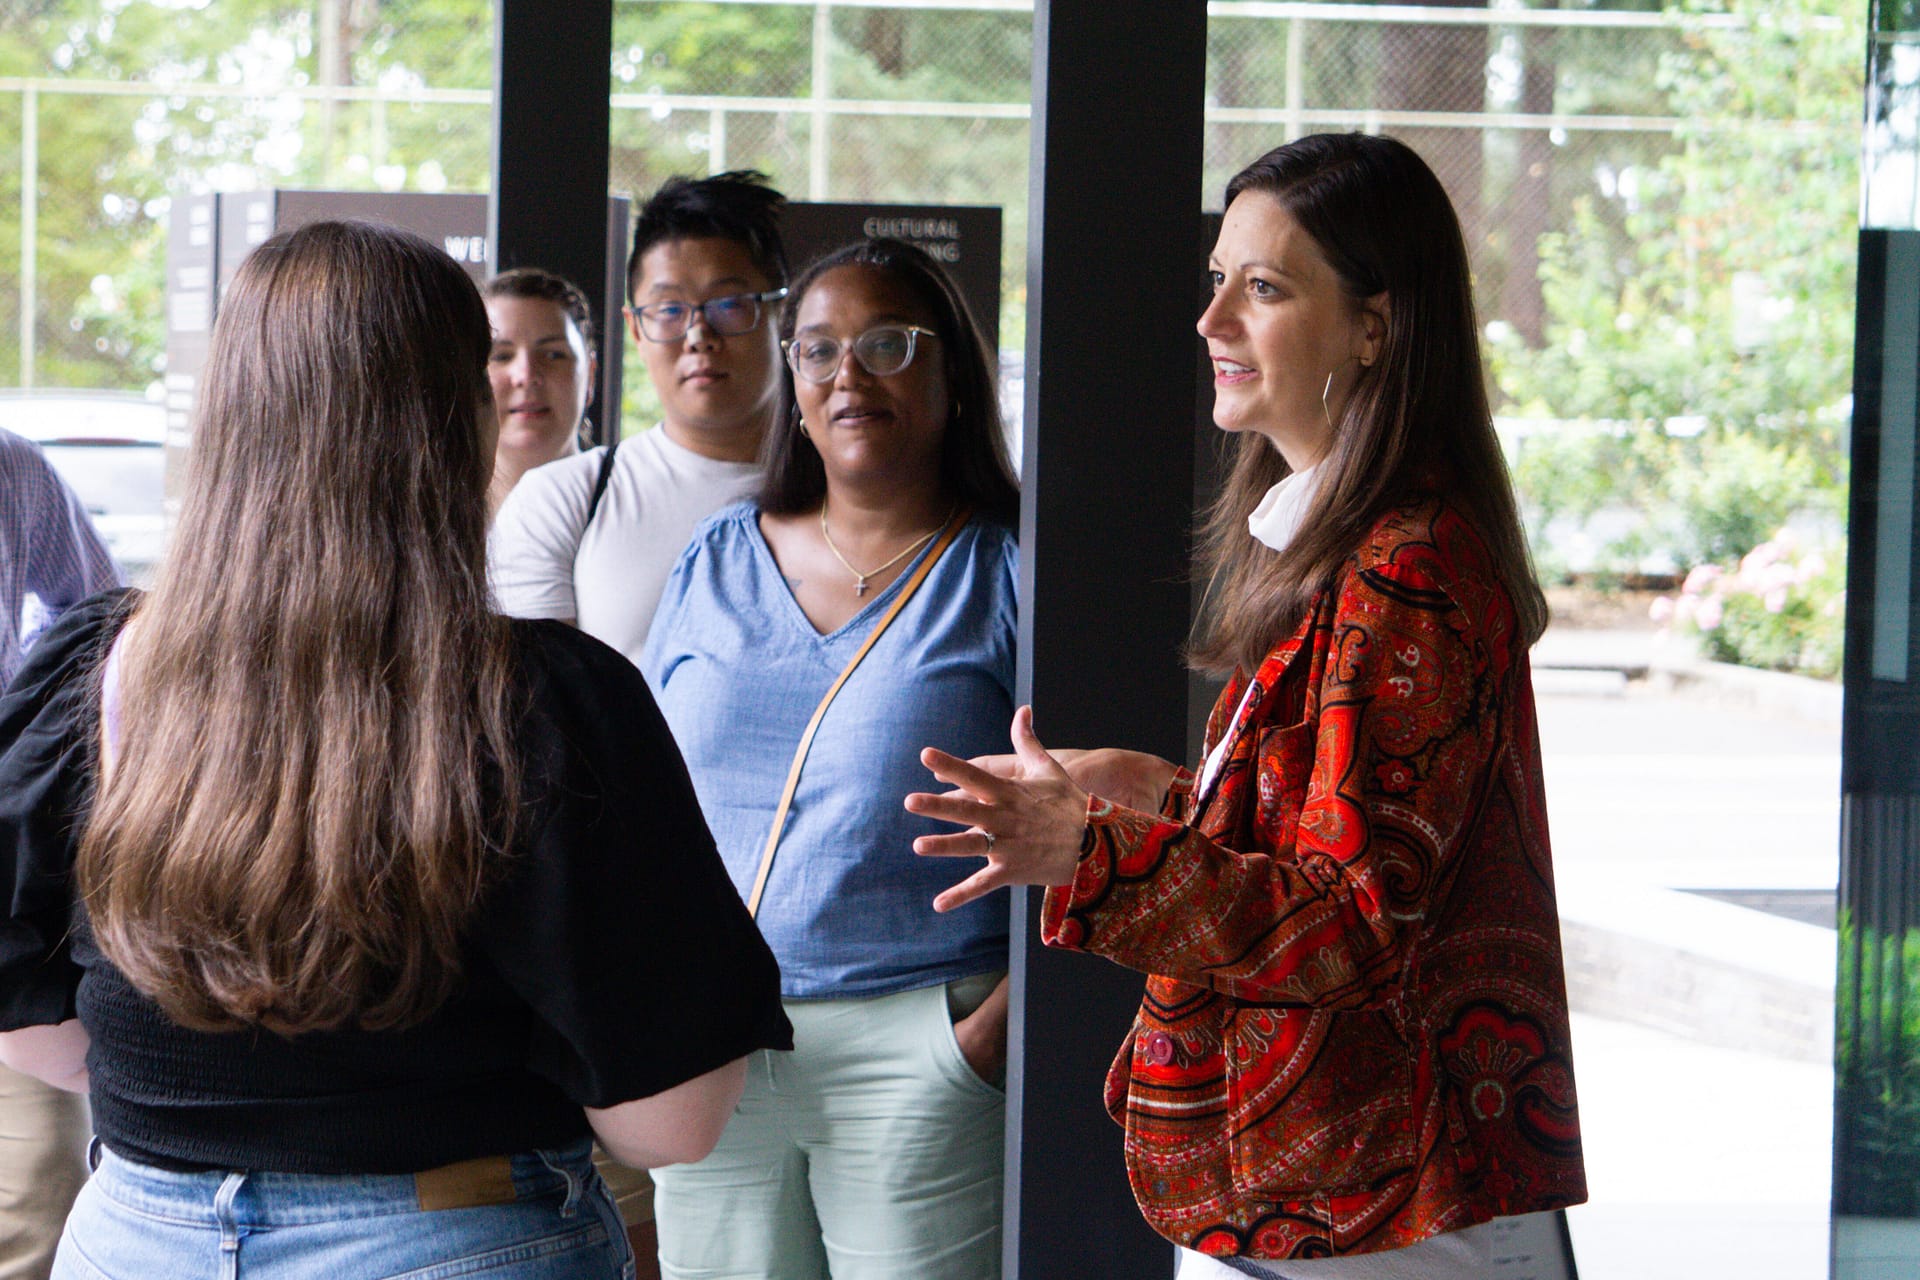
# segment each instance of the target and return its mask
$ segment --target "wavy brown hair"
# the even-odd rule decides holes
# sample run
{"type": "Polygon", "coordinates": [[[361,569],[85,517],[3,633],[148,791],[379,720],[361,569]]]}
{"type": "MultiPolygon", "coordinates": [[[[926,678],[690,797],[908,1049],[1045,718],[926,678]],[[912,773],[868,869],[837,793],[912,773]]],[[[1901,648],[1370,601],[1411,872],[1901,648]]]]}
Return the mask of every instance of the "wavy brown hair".
{"type": "Polygon", "coordinates": [[[1277,554],[1248,536],[1246,521],[1265,493],[1289,473],[1279,449],[1261,432],[1242,433],[1235,463],[1200,532],[1200,564],[1209,584],[1188,651],[1192,665],[1207,671],[1251,670],[1295,628],[1384,513],[1427,494],[1441,495],[1466,517],[1488,548],[1495,573],[1514,604],[1525,644],[1537,639],[1548,619],[1545,600],[1534,574],[1505,462],[1492,424],[1477,336],[1466,250],[1456,215],[1439,180],[1413,150],[1393,138],[1355,134],[1308,135],[1267,153],[1229,181],[1226,204],[1251,191],[1276,200],[1317,245],[1354,304],[1385,294],[1386,328],[1377,360],[1364,369],[1336,424],[1314,498],[1291,545],[1277,554]]]}
{"type": "Polygon", "coordinates": [[[510,840],[516,792],[511,635],[490,607],[484,569],[485,492],[491,465],[487,314],[473,283],[447,255],[416,236],[371,224],[315,223],[267,240],[244,261],[220,309],[202,384],[186,498],[168,560],[150,597],[139,605],[120,658],[121,742],[78,853],[78,880],[99,946],[128,979],[179,1023],[206,1031],[258,1025],[280,1033],[412,1025],[441,1005],[461,975],[463,929],[510,840]]]}

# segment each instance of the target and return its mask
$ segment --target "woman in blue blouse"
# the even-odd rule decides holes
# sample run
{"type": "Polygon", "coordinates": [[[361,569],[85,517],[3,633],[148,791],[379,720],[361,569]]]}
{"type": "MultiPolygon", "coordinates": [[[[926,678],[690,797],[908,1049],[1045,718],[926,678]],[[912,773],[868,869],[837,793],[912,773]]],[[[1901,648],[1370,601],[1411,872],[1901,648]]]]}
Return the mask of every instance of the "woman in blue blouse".
{"type": "Polygon", "coordinates": [[[929,257],[901,241],[876,240],[839,250],[796,281],[784,318],[790,414],[768,442],[768,475],[757,498],[722,511],[702,526],[672,574],[641,662],[687,760],[704,810],[735,884],[749,897],[797,746],[823,696],[930,556],[932,570],[831,702],[804,761],[760,901],[757,921],[778,957],[796,1051],[752,1059],[746,1095],[711,1157],[657,1176],[662,1275],[764,1280],[975,1279],[999,1274],[1007,917],[1003,897],[939,917],[924,906],[944,884],[943,867],[910,856],[912,838],[937,827],[904,812],[901,797],[925,784],[915,752],[930,737],[959,738],[976,754],[995,750],[1011,710],[1015,638],[1016,486],[1006,459],[988,350],[954,285],[929,257]],[[943,529],[959,531],[941,552],[943,529]]]}

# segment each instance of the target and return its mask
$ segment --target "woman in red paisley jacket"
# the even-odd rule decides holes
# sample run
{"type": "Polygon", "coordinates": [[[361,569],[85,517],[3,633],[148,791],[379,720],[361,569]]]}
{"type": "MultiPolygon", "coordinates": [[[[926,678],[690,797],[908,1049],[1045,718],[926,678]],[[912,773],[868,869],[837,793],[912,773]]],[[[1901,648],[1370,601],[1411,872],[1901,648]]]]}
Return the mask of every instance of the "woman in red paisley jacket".
{"type": "Polygon", "coordinates": [[[968,828],[916,842],[920,854],[983,857],[987,864],[934,901],[947,910],[1008,883],[1048,885],[1040,928],[1047,944],[1095,953],[1150,974],[1142,1006],[1108,1077],[1106,1105],[1121,1125],[1133,1191],[1152,1226],[1184,1248],[1181,1276],[1469,1277],[1488,1273],[1508,1220],[1586,1199],[1528,650],[1546,621],[1486,398],[1461,230],[1440,183],[1412,150],[1392,139],[1354,134],[1305,137],[1265,155],[1234,178],[1210,268],[1214,297],[1199,321],[1215,369],[1216,424],[1239,437],[1239,455],[1202,544],[1211,587],[1190,647],[1195,665],[1232,674],[1208,725],[1209,755],[1196,774],[1140,752],[1043,750],[1024,707],[1013,721],[1014,755],[964,761],[929,748],[922,759],[953,791],[908,797],[909,808],[968,828]]]}

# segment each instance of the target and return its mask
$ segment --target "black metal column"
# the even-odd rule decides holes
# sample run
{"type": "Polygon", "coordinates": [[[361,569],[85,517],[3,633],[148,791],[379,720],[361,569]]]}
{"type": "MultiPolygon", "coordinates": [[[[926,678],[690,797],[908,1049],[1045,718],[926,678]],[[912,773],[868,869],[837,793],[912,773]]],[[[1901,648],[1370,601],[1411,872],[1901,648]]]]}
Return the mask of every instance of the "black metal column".
{"type": "MultiPolygon", "coordinates": [[[[1035,7],[1019,696],[1034,703],[1041,740],[1059,746],[1126,745],[1177,759],[1186,753],[1187,684],[1177,652],[1188,622],[1187,531],[1191,520],[1197,263],[1207,17],[1201,0],[1037,0],[1035,7]]],[[[1137,1005],[1142,978],[1103,961],[1046,951],[1037,940],[1038,893],[1015,894],[1006,1277],[1011,1280],[1155,1280],[1172,1275],[1173,1250],[1144,1225],[1126,1184],[1119,1130],[1102,1109],[1102,1079],[1137,1005]]]]}
{"type": "Polygon", "coordinates": [[[495,0],[493,173],[488,232],[493,271],[536,265],[573,280],[591,300],[602,339],[596,423],[617,425],[621,382],[620,316],[603,314],[603,290],[611,265],[613,235],[609,227],[610,83],[613,0],[495,0]]]}
{"type": "Polygon", "coordinates": [[[1834,1275],[1839,1280],[1896,1273],[1920,1263],[1920,974],[1920,725],[1920,479],[1920,230],[1861,230],[1852,436],[1842,761],[1842,804],[1834,1184],[1834,1275]]]}

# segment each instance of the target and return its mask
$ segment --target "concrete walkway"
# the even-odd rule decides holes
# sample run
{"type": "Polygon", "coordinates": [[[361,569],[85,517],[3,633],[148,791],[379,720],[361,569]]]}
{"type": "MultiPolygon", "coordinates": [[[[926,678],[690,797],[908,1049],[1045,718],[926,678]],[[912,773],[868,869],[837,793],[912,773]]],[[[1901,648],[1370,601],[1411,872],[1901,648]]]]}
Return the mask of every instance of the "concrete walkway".
{"type": "Polygon", "coordinates": [[[1817,1280],[1827,1274],[1831,1148],[1834,933],[1816,922],[1836,881],[1839,798],[1838,690],[1801,681],[1707,667],[1665,650],[1646,632],[1549,632],[1534,652],[1549,805],[1568,965],[1592,1202],[1570,1213],[1581,1280],[1817,1280]],[[1791,903],[1802,920],[1766,913],[1736,902],[1791,903]]]}

